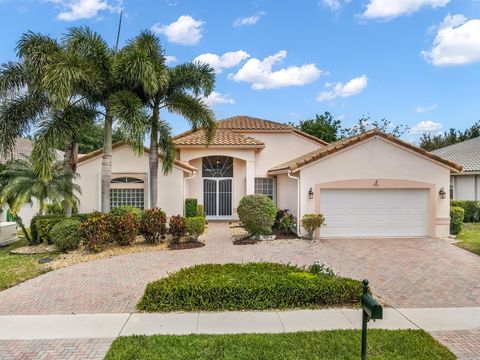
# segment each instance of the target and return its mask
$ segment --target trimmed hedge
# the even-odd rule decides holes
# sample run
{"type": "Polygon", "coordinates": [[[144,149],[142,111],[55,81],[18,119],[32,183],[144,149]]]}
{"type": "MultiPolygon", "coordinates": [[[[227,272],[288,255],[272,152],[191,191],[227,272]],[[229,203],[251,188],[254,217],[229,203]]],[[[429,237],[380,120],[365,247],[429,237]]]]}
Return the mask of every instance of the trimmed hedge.
{"type": "Polygon", "coordinates": [[[196,217],[197,215],[197,199],[193,198],[188,198],[186,199],[185,200],[185,215],[187,218],[192,217],[196,217]]]}
{"type": "MultiPolygon", "coordinates": [[[[32,223],[31,226],[32,230],[36,239],[35,241],[36,245],[44,242],[50,244],[53,242],[50,236],[50,232],[54,225],[65,219],[65,215],[58,215],[52,214],[48,215],[36,216],[32,228],[32,223]]],[[[33,233],[32,236],[33,239],[33,233]]]]}
{"type": "Polygon", "coordinates": [[[454,235],[458,234],[462,231],[463,227],[464,217],[465,212],[463,208],[459,207],[451,206],[450,209],[450,234],[454,235]]]}
{"type": "Polygon", "coordinates": [[[54,225],[50,232],[50,236],[52,240],[52,243],[56,246],[58,250],[62,252],[66,252],[77,249],[81,241],[81,233],[80,229],[81,223],[79,220],[69,218],[61,221],[54,225]]]}
{"type": "Polygon", "coordinates": [[[109,214],[114,217],[119,216],[123,216],[128,213],[129,213],[133,214],[135,222],[137,223],[137,226],[139,224],[142,216],[142,210],[139,209],[135,207],[126,205],[122,205],[124,206],[118,206],[111,209],[109,214]]]}
{"type": "Polygon", "coordinates": [[[194,267],[183,269],[167,277],[148,284],[145,293],[137,306],[139,310],[152,312],[165,311],[255,310],[306,308],[316,308],[326,306],[352,305],[358,303],[362,292],[362,283],[356,280],[324,274],[314,274],[294,266],[270,263],[247,263],[249,264],[199,265],[194,267]]]}
{"type": "Polygon", "coordinates": [[[204,233],[205,225],[205,221],[204,217],[192,217],[186,219],[186,224],[188,233],[196,240],[198,240],[198,237],[204,233]]]}
{"type": "Polygon", "coordinates": [[[271,234],[276,216],[276,209],[272,200],[268,197],[262,194],[257,194],[253,195],[249,195],[245,196],[241,199],[237,210],[240,220],[243,224],[247,232],[251,235],[266,235],[271,234]]]}
{"type": "Polygon", "coordinates": [[[450,204],[454,207],[460,207],[464,209],[465,213],[464,218],[464,222],[480,222],[480,201],[468,201],[452,200],[450,204]]]}

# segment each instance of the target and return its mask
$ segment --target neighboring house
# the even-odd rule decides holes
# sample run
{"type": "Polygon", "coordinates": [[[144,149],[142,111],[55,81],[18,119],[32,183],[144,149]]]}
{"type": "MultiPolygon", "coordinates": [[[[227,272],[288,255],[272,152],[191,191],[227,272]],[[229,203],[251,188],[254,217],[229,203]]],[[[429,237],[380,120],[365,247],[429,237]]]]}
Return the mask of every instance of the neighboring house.
{"type": "MultiPolygon", "coordinates": [[[[218,121],[216,134],[210,145],[206,146],[203,130],[189,131],[174,137],[179,152],[172,174],[164,176],[159,169],[158,205],[170,215],[183,213],[185,198],[195,198],[205,206],[207,218],[211,220],[233,220],[238,218],[237,209],[240,199],[247,194],[262,193],[272,198],[278,208],[289,209],[297,219],[306,214],[322,212],[325,216],[326,224],[317,235],[324,237],[364,237],[368,236],[395,237],[422,236],[443,237],[449,234],[449,201],[441,195],[450,185],[450,172],[461,172],[461,166],[376,130],[330,144],[283,124],[246,116],[236,116],[218,121]]],[[[113,146],[111,206],[127,204],[148,209],[148,153],[137,158],[129,145],[120,143],[113,146]]],[[[100,150],[81,157],[77,171],[81,175],[77,181],[82,188],[80,213],[100,209],[100,179],[102,154],[100,150]]]]}
{"type": "MultiPolygon", "coordinates": [[[[26,160],[30,155],[32,151],[34,143],[31,140],[19,137],[17,137],[15,144],[12,150],[8,156],[0,155],[0,163],[3,164],[9,161],[14,160],[26,160]]],[[[26,205],[19,211],[19,215],[22,219],[23,223],[28,227],[33,216],[37,213],[38,209],[38,203],[34,200],[31,205],[26,205]]],[[[4,206],[6,207],[0,208],[0,223],[11,219],[11,215],[9,214],[9,210],[8,206],[4,206]]],[[[63,152],[58,150],[56,151],[57,159],[59,160],[63,159],[63,152]]]]}
{"type": "Polygon", "coordinates": [[[452,173],[450,188],[450,198],[456,200],[480,200],[480,137],[479,137],[468,140],[435,150],[432,153],[459,164],[463,166],[463,171],[459,173],[452,173]]]}

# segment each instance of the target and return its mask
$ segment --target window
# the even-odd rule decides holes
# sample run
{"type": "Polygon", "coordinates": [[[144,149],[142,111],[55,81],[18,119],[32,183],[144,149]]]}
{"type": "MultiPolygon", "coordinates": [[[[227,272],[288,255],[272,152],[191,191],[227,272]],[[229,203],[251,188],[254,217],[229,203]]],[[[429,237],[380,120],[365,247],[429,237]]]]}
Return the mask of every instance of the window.
{"type": "Polygon", "coordinates": [[[233,158],[225,156],[211,156],[202,158],[202,177],[233,177],[233,158]]]}
{"type": "Polygon", "coordinates": [[[275,179],[273,178],[255,178],[255,193],[258,194],[263,194],[267,196],[274,201],[275,201],[275,179]]]}
{"type": "Polygon", "coordinates": [[[452,175],[450,178],[450,188],[449,190],[450,200],[453,200],[454,198],[454,185],[455,179],[452,175]]]}
{"type": "Polygon", "coordinates": [[[132,206],[144,210],[145,202],[145,192],[143,188],[140,189],[136,188],[122,188],[116,189],[114,188],[110,190],[110,208],[114,208],[114,207],[127,205],[128,206],[132,206]]]}
{"type": "Polygon", "coordinates": [[[112,185],[113,184],[127,184],[129,183],[142,184],[145,182],[141,179],[130,177],[118,177],[111,180],[112,185]]]}

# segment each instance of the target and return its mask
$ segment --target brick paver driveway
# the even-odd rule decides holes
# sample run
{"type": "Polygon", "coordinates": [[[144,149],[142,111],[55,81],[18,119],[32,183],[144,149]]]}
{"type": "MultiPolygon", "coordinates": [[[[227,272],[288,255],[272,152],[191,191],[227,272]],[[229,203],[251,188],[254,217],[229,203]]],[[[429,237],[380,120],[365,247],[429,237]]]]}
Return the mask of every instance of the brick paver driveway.
{"type": "Polygon", "coordinates": [[[269,261],[306,265],[318,260],[334,267],[338,274],[359,279],[368,278],[372,285],[373,291],[391,306],[400,307],[457,307],[480,306],[480,257],[440,240],[426,239],[333,239],[310,242],[294,240],[238,246],[233,246],[227,225],[223,223],[211,223],[206,238],[207,245],[199,249],[137,253],[80,264],[48,273],[0,293],[0,314],[59,314],[82,313],[115,313],[135,311],[135,306],[148,283],[180,268],[202,263],[269,261]]]}

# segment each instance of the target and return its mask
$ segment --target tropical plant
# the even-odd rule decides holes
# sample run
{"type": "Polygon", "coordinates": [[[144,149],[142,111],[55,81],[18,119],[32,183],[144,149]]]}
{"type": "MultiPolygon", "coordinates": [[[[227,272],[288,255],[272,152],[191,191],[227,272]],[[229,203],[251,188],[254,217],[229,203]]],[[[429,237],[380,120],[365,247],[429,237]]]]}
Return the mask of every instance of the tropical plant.
{"type": "Polygon", "coordinates": [[[81,240],[81,234],[80,230],[81,222],[75,219],[68,219],[68,218],[54,225],[50,232],[50,236],[53,243],[60,252],[66,252],[77,249],[79,247],[81,240]]]}
{"type": "Polygon", "coordinates": [[[186,224],[188,233],[193,237],[195,241],[197,241],[200,235],[204,234],[205,224],[205,220],[203,217],[199,216],[197,217],[191,217],[186,219],[186,224]]]}
{"type": "Polygon", "coordinates": [[[174,242],[178,242],[181,237],[185,236],[187,229],[186,220],[183,216],[179,215],[174,215],[176,216],[171,216],[169,223],[169,231],[172,236],[174,242]]]}
{"type": "Polygon", "coordinates": [[[144,238],[147,243],[152,244],[159,242],[165,236],[166,230],[166,216],[165,212],[158,208],[153,208],[144,211],[140,223],[139,232],[144,238]]]}
{"type": "Polygon", "coordinates": [[[264,194],[256,194],[254,195],[249,195],[245,196],[241,199],[237,210],[240,220],[250,234],[255,236],[260,235],[266,235],[271,234],[273,225],[274,225],[276,214],[276,209],[272,200],[264,194]]]}
{"type": "Polygon", "coordinates": [[[163,173],[167,174],[171,171],[175,157],[175,147],[171,137],[171,128],[168,123],[160,118],[161,109],[184,117],[190,124],[193,129],[203,128],[207,143],[213,139],[216,127],[214,113],[203,99],[213,91],[215,84],[215,72],[208,64],[192,63],[182,64],[169,69],[165,64],[165,58],[158,37],[151,32],[145,30],[126,46],[124,50],[127,54],[134,53],[140,53],[153,63],[154,75],[150,80],[154,81],[157,90],[148,92],[142,91],[145,87],[140,87],[138,92],[143,100],[149,115],[150,144],[149,157],[150,187],[150,201],[152,208],[157,206],[159,150],[162,154],[163,173]]]}
{"type": "Polygon", "coordinates": [[[302,219],[301,222],[302,226],[307,230],[307,238],[309,239],[313,239],[314,234],[315,230],[319,228],[323,225],[324,225],[325,219],[323,215],[321,214],[305,214],[302,219]]]}
{"type": "Polygon", "coordinates": [[[102,250],[112,239],[110,232],[111,225],[110,224],[110,220],[108,215],[100,212],[92,212],[87,218],[80,226],[81,235],[83,240],[83,244],[86,250],[92,252],[98,252],[102,250]]]}

